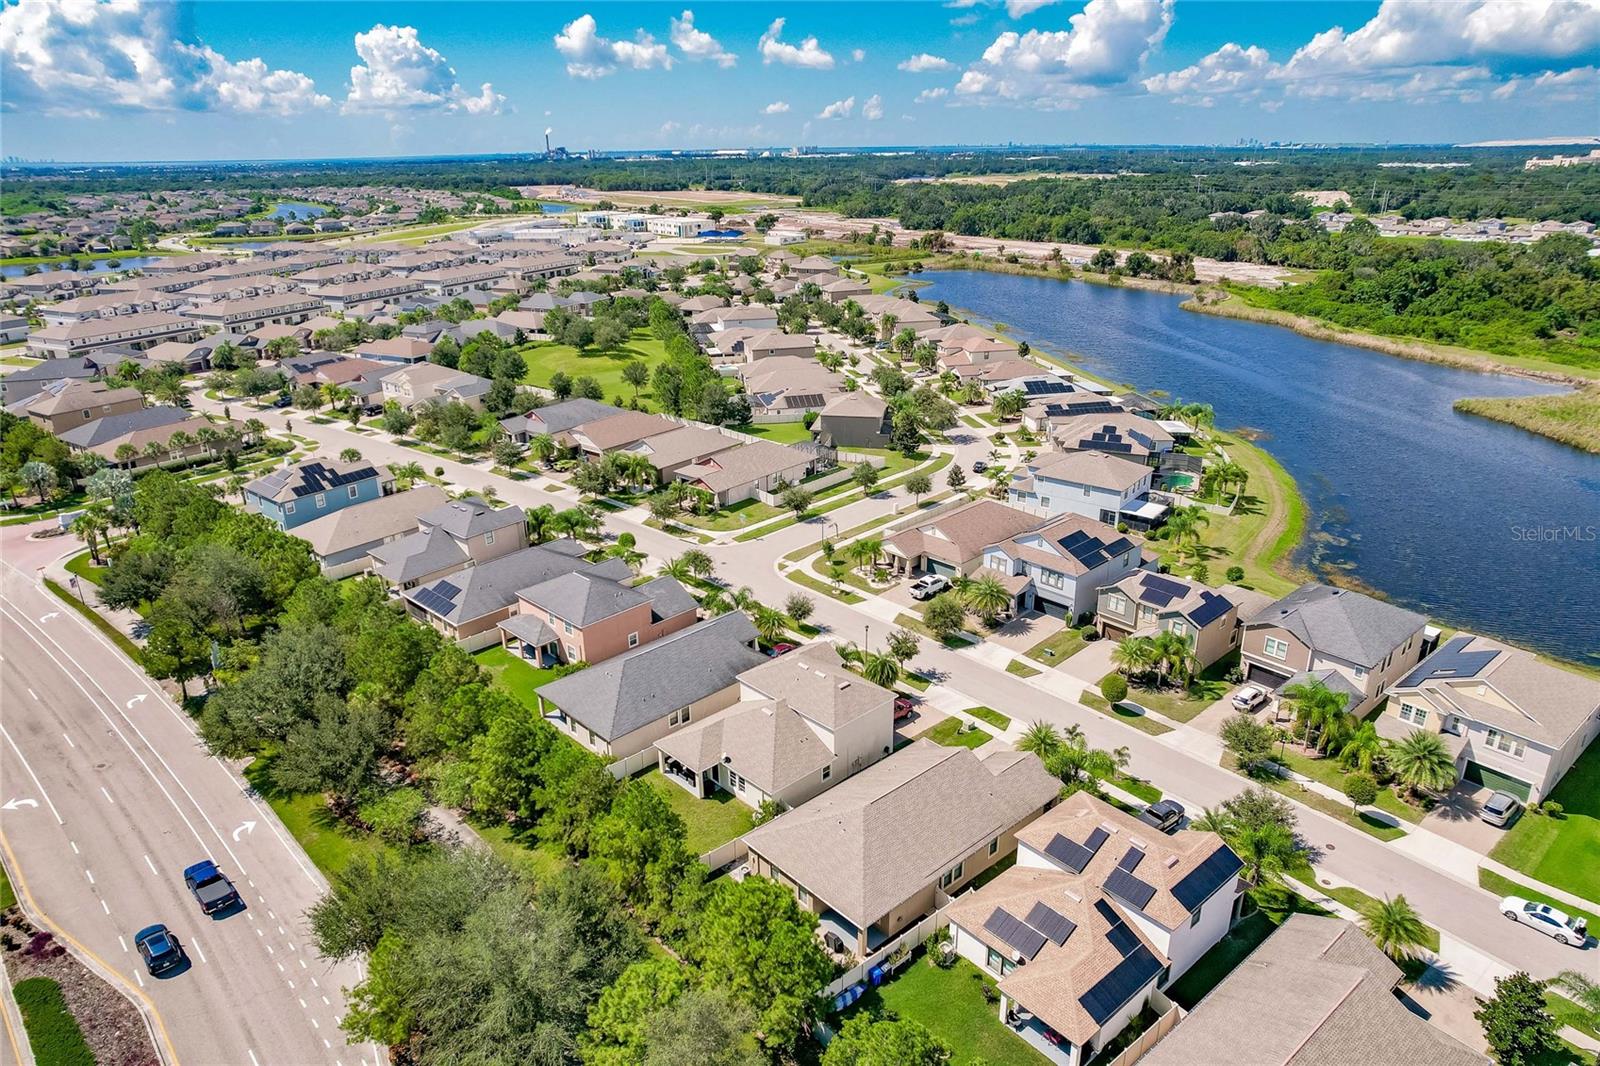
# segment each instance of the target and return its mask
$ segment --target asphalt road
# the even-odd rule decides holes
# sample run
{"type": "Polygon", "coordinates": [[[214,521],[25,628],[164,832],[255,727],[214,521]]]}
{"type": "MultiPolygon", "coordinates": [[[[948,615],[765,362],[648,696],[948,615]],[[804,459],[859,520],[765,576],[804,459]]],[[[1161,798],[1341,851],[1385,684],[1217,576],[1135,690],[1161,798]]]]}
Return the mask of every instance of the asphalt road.
{"type": "Polygon", "coordinates": [[[28,553],[7,536],[9,551],[0,571],[0,834],[23,890],[46,918],[154,1012],[158,1037],[171,1061],[250,1066],[378,1062],[376,1048],[348,1045],[338,1024],[345,1007],[341,990],[360,978],[354,965],[332,965],[315,954],[302,913],[323,893],[324,881],[263,802],[252,799],[234,770],[205,753],[184,714],[114,647],[35,581],[28,553]],[[247,906],[224,918],[205,917],[183,884],[181,869],[202,858],[213,858],[235,882],[247,906]],[[160,922],[169,926],[188,950],[189,969],[158,979],[147,974],[132,942],[137,929],[160,922]]]}

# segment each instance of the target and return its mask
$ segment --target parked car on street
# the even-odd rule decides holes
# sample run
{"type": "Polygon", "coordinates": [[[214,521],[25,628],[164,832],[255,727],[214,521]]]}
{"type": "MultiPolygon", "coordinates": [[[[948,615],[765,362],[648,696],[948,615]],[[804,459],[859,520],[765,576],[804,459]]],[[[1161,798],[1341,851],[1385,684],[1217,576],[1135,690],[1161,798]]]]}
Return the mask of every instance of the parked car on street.
{"type": "Polygon", "coordinates": [[[928,574],[919,579],[910,586],[909,591],[912,598],[916,600],[928,600],[952,587],[949,579],[941,575],[935,574],[928,574]]]}
{"type": "Polygon", "coordinates": [[[1173,832],[1180,826],[1185,816],[1185,808],[1174,800],[1162,799],[1147,806],[1139,816],[1140,820],[1164,833],[1173,832]]]}
{"type": "Polygon", "coordinates": [[[163,924],[155,924],[139,931],[134,938],[136,947],[150,974],[158,976],[182,965],[187,959],[177,937],[163,924]]]}
{"type": "Polygon", "coordinates": [[[1494,791],[1483,804],[1480,810],[1480,819],[1486,823],[1499,827],[1507,827],[1517,817],[1523,806],[1518,797],[1503,791],[1494,791]]]}
{"type": "Polygon", "coordinates": [[[988,470],[988,463],[983,460],[976,460],[972,465],[972,472],[981,474],[988,470]]]}
{"type": "Polygon", "coordinates": [[[1571,917],[1562,911],[1549,905],[1527,900],[1514,896],[1507,896],[1500,901],[1500,908],[1505,917],[1521,924],[1528,925],[1561,943],[1583,947],[1587,940],[1587,925],[1584,919],[1571,917]]]}
{"type": "Polygon", "coordinates": [[[1254,684],[1248,684],[1235,693],[1232,699],[1233,706],[1238,710],[1244,712],[1250,712],[1263,705],[1268,700],[1268,692],[1264,687],[1254,684]]]}

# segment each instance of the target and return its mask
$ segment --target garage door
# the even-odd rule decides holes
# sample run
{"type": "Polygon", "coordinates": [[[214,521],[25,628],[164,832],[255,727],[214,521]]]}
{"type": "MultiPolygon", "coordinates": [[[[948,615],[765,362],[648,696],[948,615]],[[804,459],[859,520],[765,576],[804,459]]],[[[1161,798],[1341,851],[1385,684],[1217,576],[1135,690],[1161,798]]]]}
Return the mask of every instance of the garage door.
{"type": "Polygon", "coordinates": [[[925,557],[925,568],[928,573],[940,575],[952,579],[958,575],[958,567],[930,557],[925,557]]]}
{"type": "Polygon", "coordinates": [[[1474,784],[1495,790],[1509,793],[1524,801],[1528,800],[1531,789],[1530,784],[1468,759],[1463,775],[1464,779],[1474,784]]]}
{"type": "Polygon", "coordinates": [[[1287,682],[1288,677],[1263,668],[1251,663],[1245,679],[1250,682],[1262,685],[1270,690],[1275,691],[1287,682]]]}
{"type": "Polygon", "coordinates": [[[1068,608],[1064,605],[1036,595],[1034,603],[1034,608],[1049,616],[1065,619],[1070,622],[1071,620],[1068,616],[1068,608]]]}

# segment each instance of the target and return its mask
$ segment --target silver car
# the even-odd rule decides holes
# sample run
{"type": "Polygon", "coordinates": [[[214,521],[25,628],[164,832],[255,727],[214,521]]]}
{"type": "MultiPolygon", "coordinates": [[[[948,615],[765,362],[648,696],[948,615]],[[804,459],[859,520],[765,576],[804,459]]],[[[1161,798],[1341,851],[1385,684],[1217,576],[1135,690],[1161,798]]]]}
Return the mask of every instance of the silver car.
{"type": "Polygon", "coordinates": [[[1515,819],[1522,808],[1522,802],[1515,796],[1503,791],[1495,791],[1483,804],[1480,811],[1481,820],[1493,826],[1506,827],[1515,819]]]}

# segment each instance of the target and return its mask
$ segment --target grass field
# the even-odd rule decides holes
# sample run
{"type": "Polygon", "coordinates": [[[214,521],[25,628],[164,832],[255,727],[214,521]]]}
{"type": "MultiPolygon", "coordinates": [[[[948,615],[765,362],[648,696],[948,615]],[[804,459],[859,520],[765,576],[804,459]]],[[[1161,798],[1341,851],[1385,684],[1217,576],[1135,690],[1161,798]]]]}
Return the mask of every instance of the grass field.
{"type": "Polygon", "coordinates": [[[1007,716],[986,706],[973,706],[965,709],[965,713],[986,723],[1002,731],[1010,727],[1011,719],[1007,716]]]}
{"type": "Polygon", "coordinates": [[[1591,900],[1600,900],[1600,744],[1590,746],[1563,778],[1549,798],[1563,806],[1563,816],[1553,817],[1525,813],[1491,852],[1491,857],[1546,883],[1591,900]]]}
{"type": "Polygon", "coordinates": [[[985,1000],[983,988],[991,980],[973,964],[961,958],[948,970],[930,965],[920,953],[891,980],[870,991],[851,1009],[877,1015],[893,1012],[898,1017],[918,1021],[952,1048],[951,1066],[960,1066],[980,1060],[990,1066],[1045,1066],[1046,1060],[999,1020],[997,1007],[985,1000]]]}
{"type": "Polygon", "coordinates": [[[45,977],[34,977],[17,982],[12,991],[21,1013],[28,1041],[38,1066],[94,1066],[95,1058],[76,1020],[71,1013],[60,986],[55,980],[45,977]]]}
{"type": "Polygon", "coordinates": [[[1127,711],[1119,707],[1113,707],[1094,689],[1085,689],[1080,698],[1080,703],[1152,736],[1158,736],[1172,731],[1172,727],[1163,722],[1157,721],[1148,716],[1127,711]]]}
{"type": "Polygon", "coordinates": [[[1203,670],[1186,690],[1173,687],[1153,689],[1141,684],[1130,685],[1128,699],[1173,720],[1187,723],[1224,695],[1232,685],[1226,680],[1227,671],[1237,662],[1237,656],[1226,656],[1203,670]]]}
{"type": "Polygon", "coordinates": [[[351,860],[388,852],[398,858],[403,852],[386,845],[370,834],[361,833],[339,821],[320,794],[290,794],[279,791],[270,779],[272,756],[257,757],[243,772],[251,785],[272,808],[284,826],[302,847],[311,860],[325,876],[331,879],[344,870],[351,860]]]}
{"type": "Polygon", "coordinates": [[[992,739],[992,735],[979,727],[973,727],[963,732],[966,724],[960,719],[953,717],[947,717],[932,727],[917,735],[917,739],[925,738],[943,746],[977,748],[992,739]]]}
{"type": "Polygon", "coordinates": [[[555,669],[535,667],[501,646],[493,646],[476,653],[474,657],[480,665],[490,672],[494,679],[514,695],[530,709],[538,706],[537,688],[556,679],[555,669]]]}
{"type": "MultiPolygon", "coordinates": [[[[648,371],[665,359],[664,343],[643,329],[634,331],[628,344],[608,354],[590,348],[581,353],[569,345],[550,343],[535,344],[523,349],[529,368],[524,380],[533,385],[548,386],[553,375],[559,371],[574,380],[585,376],[593,378],[600,386],[607,400],[620,398],[632,400],[634,388],[623,380],[623,368],[630,362],[643,360],[648,371]]],[[[640,395],[648,408],[650,394],[647,387],[640,395]]]]}
{"type": "Polygon", "coordinates": [[[684,788],[666,780],[659,769],[652,769],[639,778],[661,793],[671,808],[683,818],[687,829],[686,845],[692,854],[703,854],[751,830],[754,826],[753,812],[746,804],[724,791],[717,790],[707,799],[697,799],[684,788]]]}
{"type": "Polygon", "coordinates": [[[1048,667],[1058,666],[1081,650],[1087,643],[1076,628],[1068,627],[1039,642],[1025,652],[1026,656],[1048,667]]]}
{"type": "Polygon", "coordinates": [[[1044,671],[1028,665],[1019,659],[1014,659],[1006,665],[1006,671],[1017,676],[1024,677],[1036,676],[1044,671]]]}
{"type": "Polygon", "coordinates": [[[1473,398],[1456,400],[1454,410],[1509,424],[1592,453],[1600,453],[1600,386],[1559,394],[1504,398],[1473,398]]]}
{"type": "Polygon", "coordinates": [[[802,421],[761,424],[753,424],[742,428],[742,432],[770,441],[782,444],[809,443],[812,439],[810,431],[802,421]]]}

